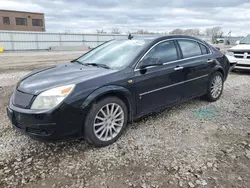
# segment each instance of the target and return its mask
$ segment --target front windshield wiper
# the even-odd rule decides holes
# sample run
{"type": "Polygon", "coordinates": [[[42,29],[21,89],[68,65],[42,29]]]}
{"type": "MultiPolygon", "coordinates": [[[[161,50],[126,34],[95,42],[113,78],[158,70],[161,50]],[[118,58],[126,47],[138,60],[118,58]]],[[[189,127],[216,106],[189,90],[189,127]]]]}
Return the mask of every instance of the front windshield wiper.
{"type": "Polygon", "coordinates": [[[110,69],[110,67],[104,64],[94,63],[85,63],[78,61],[80,60],[75,59],[75,60],[70,61],[73,63],[74,62],[78,63],[82,65],[88,66],[89,65],[100,67],[108,69],[110,69]]]}
{"type": "Polygon", "coordinates": [[[90,65],[100,67],[107,69],[110,69],[110,67],[105,64],[93,63],[83,63],[83,65],[90,65]]]}
{"type": "Polygon", "coordinates": [[[70,61],[73,63],[74,62],[81,64],[83,64],[83,63],[75,59],[75,60],[70,61]]]}

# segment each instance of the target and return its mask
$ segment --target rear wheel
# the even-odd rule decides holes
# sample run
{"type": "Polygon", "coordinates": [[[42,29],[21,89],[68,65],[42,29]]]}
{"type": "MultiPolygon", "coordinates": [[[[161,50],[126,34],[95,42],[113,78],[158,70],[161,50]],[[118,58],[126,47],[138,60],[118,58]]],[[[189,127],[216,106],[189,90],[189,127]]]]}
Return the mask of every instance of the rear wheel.
{"type": "Polygon", "coordinates": [[[116,141],[121,135],[127,123],[127,116],[128,118],[127,108],[124,102],[118,98],[116,97],[107,97],[93,104],[87,116],[85,121],[84,128],[85,139],[90,143],[96,146],[105,146],[110,144],[116,141]]]}
{"type": "Polygon", "coordinates": [[[207,91],[206,98],[209,102],[213,102],[218,100],[220,97],[223,91],[224,84],[224,80],[223,76],[221,72],[215,72],[210,78],[207,91]]]}

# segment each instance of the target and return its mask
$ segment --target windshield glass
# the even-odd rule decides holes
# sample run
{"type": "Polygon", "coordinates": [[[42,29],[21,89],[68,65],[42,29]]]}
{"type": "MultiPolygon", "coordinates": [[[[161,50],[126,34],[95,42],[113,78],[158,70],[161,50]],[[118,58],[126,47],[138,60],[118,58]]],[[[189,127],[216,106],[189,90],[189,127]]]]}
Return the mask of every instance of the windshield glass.
{"type": "Polygon", "coordinates": [[[248,35],[248,36],[241,40],[240,43],[241,44],[250,44],[250,35],[248,35]]]}
{"type": "Polygon", "coordinates": [[[102,45],[94,49],[85,55],[76,60],[79,62],[83,64],[91,64],[89,63],[103,64],[111,68],[112,69],[118,69],[127,66],[136,56],[143,48],[149,41],[150,40],[145,40],[143,39],[139,40],[113,40],[102,45]]]}

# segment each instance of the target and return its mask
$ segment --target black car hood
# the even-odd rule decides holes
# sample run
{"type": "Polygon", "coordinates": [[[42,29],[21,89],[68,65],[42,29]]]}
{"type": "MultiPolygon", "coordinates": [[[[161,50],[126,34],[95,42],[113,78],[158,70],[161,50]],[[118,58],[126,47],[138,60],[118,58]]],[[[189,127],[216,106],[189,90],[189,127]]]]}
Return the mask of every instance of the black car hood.
{"type": "Polygon", "coordinates": [[[66,63],[64,64],[44,69],[39,71],[33,72],[24,77],[18,84],[17,89],[22,92],[36,95],[48,89],[59,86],[63,85],[79,83],[88,80],[92,79],[96,77],[105,75],[110,74],[117,71],[118,70],[106,69],[100,67],[90,66],[81,65],[76,63],[66,63]]]}

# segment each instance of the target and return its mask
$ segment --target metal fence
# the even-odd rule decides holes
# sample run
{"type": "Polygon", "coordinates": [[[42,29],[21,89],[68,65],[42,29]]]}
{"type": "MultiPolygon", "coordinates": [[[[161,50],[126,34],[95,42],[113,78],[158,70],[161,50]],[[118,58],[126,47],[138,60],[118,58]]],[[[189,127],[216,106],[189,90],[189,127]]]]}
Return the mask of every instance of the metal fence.
{"type": "Polygon", "coordinates": [[[36,50],[47,50],[51,48],[49,47],[60,46],[88,46],[92,48],[102,43],[112,39],[124,38],[128,37],[126,35],[96,34],[69,34],[59,33],[27,32],[10,32],[0,31],[0,46],[4,47],[5,51],[13,51],[36,50]]]}
{"type": "MultiPolygon", "coordinates": [[[[109,40],[114,39],[120,39],[127,38],[127,35],[107,34],[87,34],[59,33],[37,32],[20,32],[4,31],[0,31],[0,46],[4,47],[4,51],[18,51],[41,50],[48,50],[52,47],[65,46],[87,46],[91,48],[95,47],[100,44],[109,40]]],[[[202,36],[198,37],[208,42],[211,42],[211,37],[202,36]]]]}

